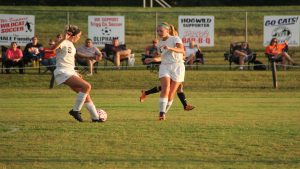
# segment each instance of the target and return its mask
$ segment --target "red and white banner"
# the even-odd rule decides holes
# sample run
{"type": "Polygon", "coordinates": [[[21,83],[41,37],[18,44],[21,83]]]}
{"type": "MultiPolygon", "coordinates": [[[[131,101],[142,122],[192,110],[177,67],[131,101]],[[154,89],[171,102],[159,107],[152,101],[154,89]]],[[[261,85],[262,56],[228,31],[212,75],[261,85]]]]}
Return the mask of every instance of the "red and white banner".
{"type": "Polygon", "coordinates": [[[92,40],[94,45],[97,46],[103,46],[106,44],[111,44],[113,38],[118,38],[121,45],[125,43],[125,21],[124,16],[88,16],[88,37],[92,40]]]}
{"type": "Polygon", "coordinates": [[[13,42],[17,42],[18,46],[25,46],[27,43],[31,42],[31,38],[34,36],[35,28],[35,16],[31,15],[16,15],[0,14],[0,45],[10,45],[12,41],[13,42]]]}
{"type": "Polygon", "coordinates": [[[183,42],[186,47],[190,41],[196,41],[194,42],[200,46],[211,47],[215,46],[214,45],[214,16],[179,16],[178,19],[178,31],[179,35],[183,42]]]}

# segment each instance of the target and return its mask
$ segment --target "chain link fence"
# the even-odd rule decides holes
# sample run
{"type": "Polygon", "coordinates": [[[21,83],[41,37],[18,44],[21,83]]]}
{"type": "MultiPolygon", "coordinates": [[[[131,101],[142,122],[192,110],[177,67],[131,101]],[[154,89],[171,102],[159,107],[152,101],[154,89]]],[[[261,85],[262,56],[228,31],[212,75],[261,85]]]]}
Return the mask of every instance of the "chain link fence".
{"type": "MultiPolygon", "coordinates": [[[[233,11],[235,10],[217,11],[200,11],[182,12],[178,11],[174,12],[139,12],[129,11],[125,12],[97,11],[55,11],[45,10],[41,11],[35,10],[1,10],[0,14],[14,14],[35,15],[35,32],[42,44],[47,44],[49,39],[54,39],[56,35],[62,32],[66,24],[73,24],[78,25],[83,32],[81,40],[77,45],[82,45],[84,41],[88,36],[88,16],[125,16],[125,41],[128,48],[131,48],[138,58],[143,51],[146,45],[150,44],[152,39],[156,37],[156,27],[158,23],[167,21],[177,27],[178,23],[178,16],[182,15],[199,16],[214,16],[215,20],[214,37],[214,47],[203,47],[202,49],[206,54],[208,63],[215,64],[225,64],[223,57],[223,53],[229,50],[230,42],[237,41],[248,41],[252,50],[258,52],[258,55],[263,55],[264,48],[263,43],[263,28],[264,16],[279,15],[299,15],[300,10],[294,10],[258,11],[233,11]]],[[[296,61],[300,61],[300,54],[299,56],[300,47],[292,47],[291,50],[296,61]]]]}

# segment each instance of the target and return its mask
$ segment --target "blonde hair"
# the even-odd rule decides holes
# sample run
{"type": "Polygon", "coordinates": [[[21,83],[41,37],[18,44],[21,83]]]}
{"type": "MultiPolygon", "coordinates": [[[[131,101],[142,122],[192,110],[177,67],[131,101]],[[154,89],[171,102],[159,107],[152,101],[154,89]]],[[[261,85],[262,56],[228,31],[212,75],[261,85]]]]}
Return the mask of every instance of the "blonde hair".
{"type": "Polygon", "coordinates": [[[178,36],[178,33],[173,25],[169,24],[170,25],[169,34],[173,36],[178,36]]]}
{"type": "Polygon", "coordinates": [[[163,22],[161,23],[157,26],[162,27],[169,30],[169,34],[172,36],[178,36],[178,33],[173,25],[166,22],[163,22]]]}

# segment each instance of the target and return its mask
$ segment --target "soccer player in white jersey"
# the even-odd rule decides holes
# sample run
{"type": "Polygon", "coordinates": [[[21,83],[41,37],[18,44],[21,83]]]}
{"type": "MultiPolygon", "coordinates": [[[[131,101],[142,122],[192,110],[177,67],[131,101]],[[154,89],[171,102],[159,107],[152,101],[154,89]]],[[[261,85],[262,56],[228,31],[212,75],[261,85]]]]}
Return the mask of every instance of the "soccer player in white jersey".
{"type": "Polygon", "coordinates": [[[76,72],[74,68],[75,68],[75,59],[76,49],[73,43],[75,43],[79,40],[82,33],[78,27],[74,25],[68,25],[65,30],[65,34],[61,40],[54,45],[53,49],[56,49],[56,68],[54,72],[55,79],[58,85],[63,84],[68,86],[77,93],[77,97],[75,103],[73,107],[70,111],[69,114],[74,117],[77,121],[82,122],[83,120],[80,111],[82,108],[84,104],[90,113],[93,122],[100,122],[98,114],[95,106],[90,96],[91,85],[86,81],[82,79],[81,75],[76,72]]]}
{"type": "MultiPolygon", "coordinates": [[[[183,90],[183,84],[181,83],[178,88],[177,91],[177,95],[181,102],[185,111],[189,111],[194,109],[196,107],[187,103],[186,97],[183,90]]],[[[147,96],[148,95],[160,92],[161,90],[161,86],[155,86],[155,87],[148,90],[147,91],[143,90],[141,91],[140,102],[144,102],[147,96]]],[[[169,24],[170,28],[169,31],[169,35],[174,36],[178,36],[178,33],[173,25],[169,24]]],[[[157,55],[160,57],[151,58],[147,58],[149,59],[144,61],[149,63],[146,64],[153,62],[161,62],[161,58],[160,55],[157,55]]]]}
{"type": "Polygon", "coordinates": [[[165,22],[158,25],[157,30],[158,35],[161,39],[158,45],[158,51],[161,56],[161,62],[159,70],[159,77],[161,85],[160,101],[160,107],[159,120],[165,120],[165,115],[168,110],[171,106],[173,102],[174,96],[179,86],[184,80],[185,73],[185,69],[183,57],[184,53],[184,47],[181,39],[177,36],[170,36],[170,24],[165,22]]]}

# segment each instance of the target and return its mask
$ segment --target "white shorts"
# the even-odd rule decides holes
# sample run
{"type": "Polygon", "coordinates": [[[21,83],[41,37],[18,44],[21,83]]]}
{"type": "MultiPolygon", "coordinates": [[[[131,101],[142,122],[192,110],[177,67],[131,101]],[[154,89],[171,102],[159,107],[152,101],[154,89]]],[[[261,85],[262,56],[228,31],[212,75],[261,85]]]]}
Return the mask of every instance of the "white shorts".
{"type": "Polygon", "coordinates": [[[185,73],[185,68],[184,63],[174,63],[172,64],[161,64],[159,70],[159,78],[166,77],[170,77],[173,81],[178,82],[182,82],[184,81],[185,73]]]}
{"type": "Polygon", "coordinates": [[[55,69],[54,74],[55,80],[58,86],[59,85],[63,83],[67,80],[72,76],[74,76],[72,75],[78,76],[77,72],[75,70],[71,70],[55,69]]]}

